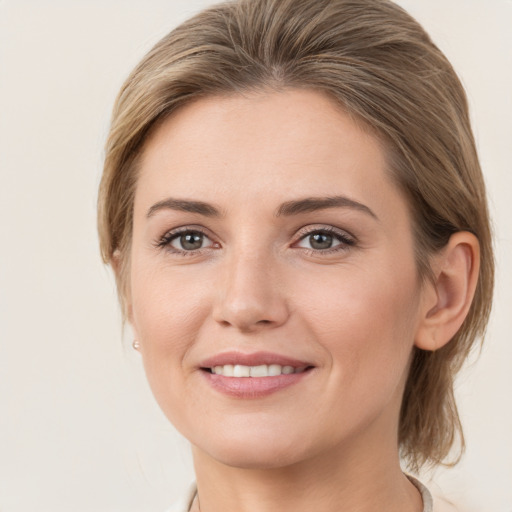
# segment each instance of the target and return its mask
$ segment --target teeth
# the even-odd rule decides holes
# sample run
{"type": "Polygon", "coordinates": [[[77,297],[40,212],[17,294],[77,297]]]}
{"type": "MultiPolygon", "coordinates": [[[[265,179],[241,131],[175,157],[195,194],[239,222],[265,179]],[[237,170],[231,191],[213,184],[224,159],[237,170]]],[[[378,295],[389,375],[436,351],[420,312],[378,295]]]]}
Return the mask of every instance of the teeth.
{"type": "Polygon", "coordinates": [[[226,366],[221,367],[223,366],[217,367],[221,369],[223,375],[226,376],[234,376],[234,366],[232,365],[224,365],[226,366]]]}
{"type": "Polygon", "coordinates": [[[268,365],[268,375],[271,376],[275,376],[280,375],[282,371],[282,367],[280,365],[274,364],[270,364],[272,365],[268,365]]]}
{"type": "Polygon", "coordinates": [[[259,366],[254,366],[250,367],[250,376],[253,377],[267,377],[268,375],[268,366],[266,365],[261,365],[259,366]]]}
{"type": "Polygon", "coordinates": [[[236,377],[249,377],[250,375],[250,371],[251,367],[239,365],[235,365],[234,368],[233,376],[236,377]]]}
{"type": "Polygon", "coordinates": [[[306,368],[305,367],[297,368],[287,365],[283,366],[275,364],[269,365],[248,366],[240,365],[232,365],[216,366],[211,368],[212,373],[229,377],[260,377],[277,376],[283,374],[284,375],[303,372],[306,368]]]}

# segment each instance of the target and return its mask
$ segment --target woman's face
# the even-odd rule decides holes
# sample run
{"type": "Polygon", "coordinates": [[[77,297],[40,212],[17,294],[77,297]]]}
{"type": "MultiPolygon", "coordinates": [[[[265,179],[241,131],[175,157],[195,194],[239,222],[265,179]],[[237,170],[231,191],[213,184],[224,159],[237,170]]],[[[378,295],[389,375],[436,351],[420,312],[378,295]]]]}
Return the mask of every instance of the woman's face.
{"type": "Polygon", "coordinates": [[[158,128],[145,146],[136,193],[131,256],[129,310],[135,336],[139,342],[149,383],[163,411],[201,455],[231,465],[243,467],[277,467],[358,447],[373,450],[390,443],[395,451],[399,409],[409,360],[421,314],[422,294],[415,265],[410,215],[404,198],[388,176],[382,147],[322,94],[304,90],[274,92],[202,99],[181,109],[158,128]]]}

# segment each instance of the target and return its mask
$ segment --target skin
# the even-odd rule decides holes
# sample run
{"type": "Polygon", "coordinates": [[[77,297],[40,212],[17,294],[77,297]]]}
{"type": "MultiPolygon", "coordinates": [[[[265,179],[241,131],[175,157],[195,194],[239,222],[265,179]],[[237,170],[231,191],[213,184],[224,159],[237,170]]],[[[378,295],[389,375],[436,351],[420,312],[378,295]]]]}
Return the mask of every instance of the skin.
{"type": "MultiPolygon", "coordinates": [[[[201,511],[338,511],[341,502],[345,511],[422,511],[421,497],[400,470],[397,443],[398,416],[413,344],[428,345],[435,329],[435,343],[440,346],[446,336],[434,319],[454,303],[449,269],[464,281],[475,273],[469,239],[454,241],[449,257],[440,261],[436,271],[446,287],[421,286],[414,259],[411,217],[406,201],[388,176],[384,149],[325,96],[305,89],[202,99],[181,109],[157,128],[145,146],[136,190],[129,281],[129,316],[153,393],[165,414],[192,444],[201,511]],[[226,351],[250,352],[269,351],[308,362],[314,368],[296,384],[261,398],[242,399],[224,395],[209,385],[200,366],[205,359],[226,351]],[[342,196],[365,206],[343,205],[291,214],[275,215],[289,201],[342,196]],[[169,198],[205,202],[218,210],[218,216],[177,209],[176,202],[164,204],[169,198]],[[204,233],[200,249],[185,250],[173,231],[179,227],[204,233]],[[334,228],[332,249],[313,247],[310,235],[334,228]]],[[[458,305],[457,314],[463,318],[465,306],[458,305]]]]}

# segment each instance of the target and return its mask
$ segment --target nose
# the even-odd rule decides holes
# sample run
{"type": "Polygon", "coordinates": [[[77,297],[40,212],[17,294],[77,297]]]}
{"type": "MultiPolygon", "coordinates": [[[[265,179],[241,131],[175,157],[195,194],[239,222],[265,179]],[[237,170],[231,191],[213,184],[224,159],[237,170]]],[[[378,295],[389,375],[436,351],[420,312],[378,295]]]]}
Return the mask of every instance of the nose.
{"type": "Polygon", "coordinates": [[[238,252],[225,260],[223,271],[219,273],[217,300],[214,306],[213,313],[214,320],[226,327],[233,327],[242,332],[256,332],[266,329],[278,327],[285,323],[289,316],[289,310],[285,295],[286,291],[279,273],[279,269],[272,257],[238,252]]]}

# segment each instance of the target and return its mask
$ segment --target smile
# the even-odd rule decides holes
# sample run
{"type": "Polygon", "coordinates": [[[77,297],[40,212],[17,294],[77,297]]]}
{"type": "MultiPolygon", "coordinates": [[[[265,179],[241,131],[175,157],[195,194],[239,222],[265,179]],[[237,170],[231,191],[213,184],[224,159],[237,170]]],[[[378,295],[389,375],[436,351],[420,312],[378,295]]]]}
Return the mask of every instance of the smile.
{"type": "Polygon", "coordinates": [[[228,365],[216,366],[210,368],[211,373],[227,377],[231,377],[248,378],[246,377],[259,378],[272,377],[282,375],[286,375],[304,372],[308,367],[295,367],[288,365],[283,366],[278,364],[274,364],[253,366],[226,364],[228,365]]]}
{"type": "Polygon", "coordinates": [[[254,352],[250,354],[234,351],[219,354],[204,360],[199,366],[200,372],[208,386],[217,392],[232,398],[245,399],[263,398],[297,384],[314,372],[315,366],[308,362],[280,354],[269,352],[254,352]]]}
{"type": "Polygon", "coordinates": [[[276,354],[265,352],[246,354],[235,352],[220,354],[204,361],[200,366],[201,372],[209,386],[218,392],[233,398],[244,399],[262,398],[294,385],[301,381],[314,370],[315,366],[302,361],[276,354]]]}

